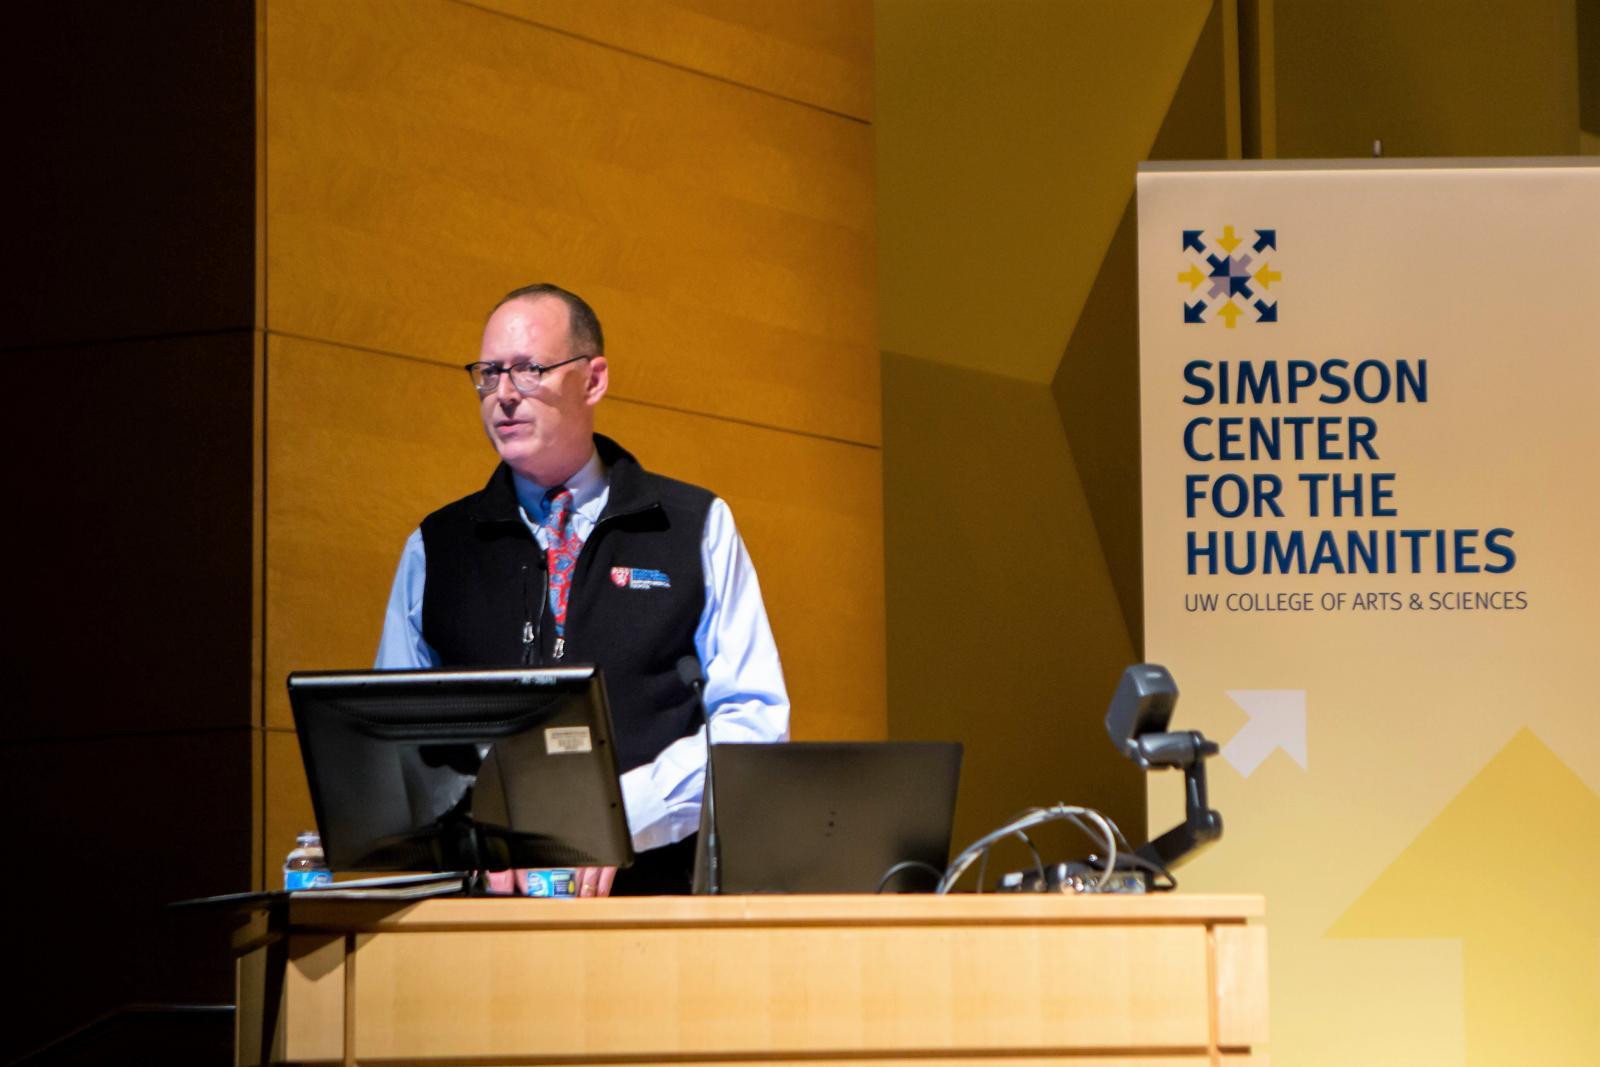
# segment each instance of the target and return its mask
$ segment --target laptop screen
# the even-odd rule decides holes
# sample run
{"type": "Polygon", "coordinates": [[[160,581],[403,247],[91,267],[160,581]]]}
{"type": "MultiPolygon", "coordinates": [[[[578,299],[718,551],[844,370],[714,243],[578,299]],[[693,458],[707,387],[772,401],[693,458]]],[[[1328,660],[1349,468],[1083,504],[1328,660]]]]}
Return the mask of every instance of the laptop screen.
{"type": "MultiPolygon", "coordinates": [[[[720,841],[720,893],[872,893],[897,864],[927,865],[899,870],[883,887],[885,892],[931,892],[947,862],[962,751],[960,744],[937,742],[803,742],[782,744],[729,744],[712,746],[716,820],[720,841]]],[[[706,891],[707,813],[703,811],[695,884],[696,893],[706,891]]]]}

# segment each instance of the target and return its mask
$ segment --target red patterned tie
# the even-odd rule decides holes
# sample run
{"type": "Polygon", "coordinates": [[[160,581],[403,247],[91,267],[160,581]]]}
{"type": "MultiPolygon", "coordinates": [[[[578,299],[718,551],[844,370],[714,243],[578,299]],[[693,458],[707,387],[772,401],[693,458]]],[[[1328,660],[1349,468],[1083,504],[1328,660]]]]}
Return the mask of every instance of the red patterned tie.
{"type": "Polygon", "coordinates": [[[573,501],[572,491],[563,486],[551,490],[545,495],[548,505],[542,525],[547,534],[547,554],[549,601],[555,624],[554,658],[559,660],[564,654],[564,633],[571,587],[575,566],[583,542],[572,530],[570,521],[573,501]]]}

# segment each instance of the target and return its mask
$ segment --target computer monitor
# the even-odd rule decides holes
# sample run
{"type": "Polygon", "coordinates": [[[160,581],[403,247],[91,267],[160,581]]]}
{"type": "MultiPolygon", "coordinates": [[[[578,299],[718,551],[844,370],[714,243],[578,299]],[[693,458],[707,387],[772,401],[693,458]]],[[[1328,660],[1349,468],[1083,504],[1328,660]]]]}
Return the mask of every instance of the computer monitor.
{"type": "Polygon", "coordinates": [[[311,796],[327,862],[332,870],[389,871],[501,870],[516,867],[626,866],[633,858],[618,779],[608,702],[600,672],[591,666],[542,669],[299,672],[289,675],[288,686],[311,796]]]}

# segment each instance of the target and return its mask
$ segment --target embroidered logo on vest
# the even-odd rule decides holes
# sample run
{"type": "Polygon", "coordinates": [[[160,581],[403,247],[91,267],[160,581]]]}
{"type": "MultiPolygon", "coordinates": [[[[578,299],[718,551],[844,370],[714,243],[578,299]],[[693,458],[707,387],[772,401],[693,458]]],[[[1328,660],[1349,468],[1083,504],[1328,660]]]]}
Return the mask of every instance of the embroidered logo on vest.
{"type": "Polygon", "coordinates": [[[667,573],[659,570],[633,567],[613,567],[610,571],[611,581],[620,588],[639,590],[640,589],[671,588],[671,582],[667,573]]]}

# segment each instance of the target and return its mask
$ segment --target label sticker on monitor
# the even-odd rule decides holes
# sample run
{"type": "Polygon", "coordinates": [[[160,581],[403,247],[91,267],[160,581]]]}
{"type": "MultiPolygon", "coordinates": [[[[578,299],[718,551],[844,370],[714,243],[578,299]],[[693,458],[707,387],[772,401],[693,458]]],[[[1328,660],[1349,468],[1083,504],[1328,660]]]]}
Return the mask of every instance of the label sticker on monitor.
{"type": "Polygon", "coordinates": [[[544,731],[547,755],[586,753],[592,752],[591,732],[588,726],[547,727],[544,731]]]}

